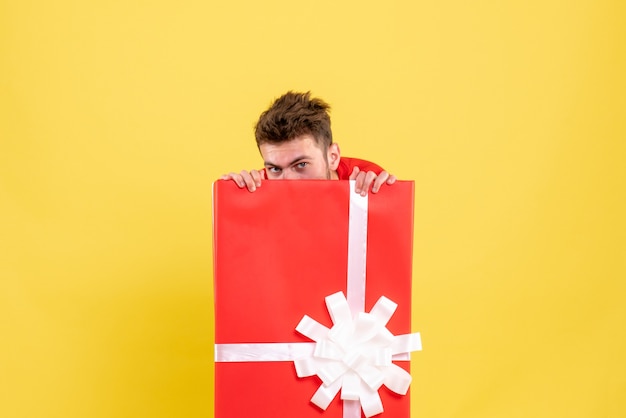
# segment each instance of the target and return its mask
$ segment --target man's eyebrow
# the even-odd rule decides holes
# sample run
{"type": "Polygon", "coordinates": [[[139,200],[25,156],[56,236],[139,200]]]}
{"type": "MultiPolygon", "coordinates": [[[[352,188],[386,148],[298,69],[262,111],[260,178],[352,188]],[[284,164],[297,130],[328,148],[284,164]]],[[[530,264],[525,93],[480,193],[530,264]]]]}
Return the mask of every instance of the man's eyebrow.
{"type": "MultiPolygon", "coordinates": [[[[292,166],[293,165],[303,160],[310,159],[312,158],[306,155],[301,155],[296,158],[286,165],[286,167],[292,166]]],[[[273,163],[269,161],[265,161],[264,164],[265,167],[275,167],[281,169],[285,168],[273,163]]]]}

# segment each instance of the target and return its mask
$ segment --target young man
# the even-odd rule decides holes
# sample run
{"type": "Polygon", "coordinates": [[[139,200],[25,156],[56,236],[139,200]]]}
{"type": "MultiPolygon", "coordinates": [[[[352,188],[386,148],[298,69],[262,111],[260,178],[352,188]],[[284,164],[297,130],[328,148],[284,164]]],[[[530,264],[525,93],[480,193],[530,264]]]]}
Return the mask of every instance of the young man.
{"type": "Polygon", "coordinates": [[[353,158],[341,157],[338,144],[332,141],[332,134],[330,126],[329,105],[320,99],[310,97],[310,92],[298,93],[290,91],[279,98],[261,115],[255,129],[255,134],[257,145],[264,161],[264,169],[247,171],[243,170],[239,173],[232,172],[221,177],[222,180],[234,180],[240,188],[246,187],[251,193],[261,186],[263,180],[286,179],[306,179],[355,180],[355,191],[364,196],[370,191],[377,193],[383,184],[392,185],[396,180],[395,176],[391,175],[374,163],[353,158]]]}

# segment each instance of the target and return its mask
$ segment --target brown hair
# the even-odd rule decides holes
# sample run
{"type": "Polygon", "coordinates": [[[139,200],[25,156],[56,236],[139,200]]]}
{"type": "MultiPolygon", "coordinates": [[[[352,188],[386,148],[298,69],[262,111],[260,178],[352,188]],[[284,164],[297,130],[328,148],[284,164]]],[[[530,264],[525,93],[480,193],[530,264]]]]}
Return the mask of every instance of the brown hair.
{"type": "Polygon", "coordinates": [[[255,127],[255,135],[257,146],[267,143],[278,143],[290,141],[301,135],[309,134],[313,136],[322,150],[326,151],[332,143],[332,134],[330,124],[330,106],[321,99],[310,97],[310,92],[302,93],[290,91],[277,99],[273,103],[266,111],[262,113],[255,127]]]}

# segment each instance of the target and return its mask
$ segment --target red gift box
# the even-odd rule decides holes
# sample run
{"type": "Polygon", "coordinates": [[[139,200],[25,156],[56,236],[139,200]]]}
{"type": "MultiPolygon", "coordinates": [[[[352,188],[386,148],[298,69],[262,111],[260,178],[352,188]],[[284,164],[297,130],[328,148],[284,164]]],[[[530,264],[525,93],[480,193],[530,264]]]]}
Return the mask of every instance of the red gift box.
{"type": "MultiPolygon", "coordinates": [[[[370,312],[382,295],[397,304],[397,309],[384,325],[394,336],[410,334],[413,213],[413,182],[400,181],[364,198],[351,191],[352,181],[302,181],[269,181],[253,193],[240,189],[231,181],[217,181],[214,185],[214,257],[216,362],[215,367],[215,418],[264,417],[332,418],[361,416],[359,400],[341,400],[339,393],[324,410],[312,403],[311,399],[322,383],[319,377],[298,377],[293,360],[309,356],[322,345],[295,330],[305,314],[330,329],[334,325],[324,298],[338,292],[343,292],[354,317],[361,311],[370,312]]],[[[383,385],[377,392],[384,408],[381,417],[409,417],[409,395],[398,395],[383,385]]],[[[409,372],[409,363],[398,353],[392,362],[409,372]]],[[[412,351],[417,349],[414,338],[412,351]]]]}

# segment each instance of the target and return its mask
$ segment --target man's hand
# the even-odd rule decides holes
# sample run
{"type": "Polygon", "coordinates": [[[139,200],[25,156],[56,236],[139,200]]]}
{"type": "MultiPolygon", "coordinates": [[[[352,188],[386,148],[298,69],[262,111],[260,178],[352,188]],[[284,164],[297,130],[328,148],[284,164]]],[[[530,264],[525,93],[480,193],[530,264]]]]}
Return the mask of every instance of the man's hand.
{"type": "Polygon", "coordinates": [[[247,187],[248,191],[253,192],[260,186],[263,179],[266,179],[265,172],[264,170],[253,170],[249,171],[243,170],[239,173],[232,172],[228,174],[221,176],[220,179],[225,180],[233,180],[237,184],[239,188],[247,187]]]}
{"type": "Polygon", "coordinates": [[[371,171],[366,172],[361,170],[355,166],[349,178],[351,180],[356,180],[355,185],[355,192],[363,196],[366,196],[371,185],[372,193],[377,193],[382,185],[386,184],[390,185],[396,182],[396,177],[384,171],[383,171],[378,175],[371,171]]]}

